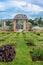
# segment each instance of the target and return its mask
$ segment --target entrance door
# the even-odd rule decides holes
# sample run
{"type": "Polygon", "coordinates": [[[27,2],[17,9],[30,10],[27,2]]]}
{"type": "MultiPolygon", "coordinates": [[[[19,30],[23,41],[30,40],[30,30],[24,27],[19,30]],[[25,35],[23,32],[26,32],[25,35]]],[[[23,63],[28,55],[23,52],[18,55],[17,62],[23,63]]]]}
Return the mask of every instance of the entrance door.
{"type": "Polygon", "coordinates": [[[18,31],[21,31],[19,32],[23,31],[23,21],[22,20],[18,20],[17,23],[17,27],[16,27],[18,31]]]}
{"type": "Polygon", "coordinates": [[[23,25],[21,24],[19,24],[19,31],[23,31],[23,25]]]}

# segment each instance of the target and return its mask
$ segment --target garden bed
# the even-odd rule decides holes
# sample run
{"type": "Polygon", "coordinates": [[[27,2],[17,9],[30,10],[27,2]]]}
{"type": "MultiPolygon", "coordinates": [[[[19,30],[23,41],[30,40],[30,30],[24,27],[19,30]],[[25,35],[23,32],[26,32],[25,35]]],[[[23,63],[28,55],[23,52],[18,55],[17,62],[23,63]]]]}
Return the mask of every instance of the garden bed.
{"type": "Polygon", "coordinates": [[[35,46],[35,44],[30,42],[25,43],[28,45],[26,46],[35,46]]]}
{"type": "Polygon", "coordinates": [[[0,62],[11,62],[15,56],[15,51],[13,47],[12,46],[14,45],[10,44],[5,45],[1,46],[0,47],[0,62]]]}
{"type": "Polygon", "coordinates": [[[25,41],[26,41],[27,46],[35,46],[34,41],[33,41],[29,39],[30,40],[26,39],[25,41]]]}
{"type": "Polygon", "coordinates": [[[43,56],[42,58],[38,57],[40,58],[36,57],[35,56],[32,51],[31,53],[30,51],[30,54],[33,62],[34,61],[43,61],[43,56]]]}
{"type": "Polygon", "coordinates": [[[4,42],[6,40],[4,39],[0,39],[0,42],[4,42]]]}
{"type": "Polygon", "coordinates": [[[34,47],[30,53],[32,60],[33,61],[43,61],[43,47],[36,47],[35,49],[34,47]]]}

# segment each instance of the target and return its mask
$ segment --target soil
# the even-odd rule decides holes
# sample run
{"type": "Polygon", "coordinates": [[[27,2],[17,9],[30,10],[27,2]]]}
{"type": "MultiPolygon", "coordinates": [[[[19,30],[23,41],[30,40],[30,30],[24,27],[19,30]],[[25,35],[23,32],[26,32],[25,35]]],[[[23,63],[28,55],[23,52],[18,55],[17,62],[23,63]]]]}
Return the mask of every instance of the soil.
{"type": "Polygon", "coordinates": [[[16,38],[18,37],[13,37],[16,38]]]}
{"type": "Polygon", "coordinates": [[[41,40],[41,39],[37,41],[43,41],[43,39],[41,40]]]}
{"type": "Polygon", "coordinates": [[[35,44],[30,42],[25,43],[28,45],[26,46],[35,46],[35,44]]]}
{"type": "Polygon", "coordinates": [[[35,54],[34,56],[32,50],[30,53],[32,60],[33,61],[43,61],[43,57],[41,58],[35,57],[35,54]]]}
{"type": "Polygon", "coordinates": [[[1,38],[0,42],[2,42],[6,40],[2,39],[1,38]]]}
{"type": "Polygon", "coordinates": [[[28,41],[26,38],[25,41],[28,41]]]}
{"type": "Polygon", "coordinates": [[[41,36],[39,35],[41,34],[37,33],[38,36],[41,36]]]}

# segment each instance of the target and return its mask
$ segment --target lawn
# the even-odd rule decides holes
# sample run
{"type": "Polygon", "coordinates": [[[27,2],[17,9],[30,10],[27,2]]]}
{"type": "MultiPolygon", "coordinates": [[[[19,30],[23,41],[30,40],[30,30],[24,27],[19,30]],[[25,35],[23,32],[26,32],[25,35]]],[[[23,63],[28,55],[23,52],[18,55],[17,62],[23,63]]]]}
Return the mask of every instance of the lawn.
{"type": "Polygon", "coordinates": [[[40,46],[41,46],[41,45],[43,41],[43,36],[41,35],[39,36],[30,32],[24,34],[23,32],[19,33],[9,32],[11,33],[4,33],[0,32],[0,40],[4,40],[5,41],[0,41],[0,46],[8,44],[16,44],[14,47],[14,48],[16,52],[15,58],[14,58],[12,62],[0,62],[0,65],[43,65],[43,61],[32,61],[31,55],[30,54],[30,50],[31,52],[32,48],[37,48],[35,47],[38,46],[40,46]],[[26,40],[30,39],[31,41],[32,42],[36,45],[37,46],[32,46],[27,46],[26,43],[25,39],[28,39],[26,40]],[[41,40],[39,43],[40,38],[41,40]]]}

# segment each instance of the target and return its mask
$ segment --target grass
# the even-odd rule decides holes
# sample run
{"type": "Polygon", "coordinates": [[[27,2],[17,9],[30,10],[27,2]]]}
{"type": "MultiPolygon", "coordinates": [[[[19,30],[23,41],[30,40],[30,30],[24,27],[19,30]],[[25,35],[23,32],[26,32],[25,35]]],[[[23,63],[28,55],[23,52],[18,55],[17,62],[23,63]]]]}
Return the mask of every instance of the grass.
{"type": "Polygon", "coordinates": [[[18,33],[12,33],[14,32],[8,34],[6,33],[4,34],[0,33],[0,39],[5,39],[5,41],[4,42],[0,42],[0,47],[2,45],[9,44],[13,44],[11,43],[15,44],[16,42],[16,47],[14,47],[16,51],[16,53],[15,57],[12,62],[0,62],[0,65],[43,65],[43,61],[41,61],[33,62],[32,60],[29,52],[33,49],[31,48],[35,48],[35,46],[29,46],[29,48],[26,44],[25,39],[24,41],[24,36],[25,36],[29,39],[30,37],[33,41],[34,39],[34,44],[38,45],[37,46],[41,44],[43,42],[39,42],[38,38],[39,40],[39,37],[37,35],[29,32],[30,33],[25,33],[25,35],[22,34],[24,33],[19,33],[19,35],[16,34],[18,33]],[[6,37],[7,37],[7,38],[6,39],[6,37]],[[16,38],[15,39],[15,37],[16,37],[16,38]]]}

